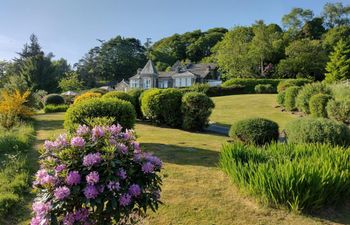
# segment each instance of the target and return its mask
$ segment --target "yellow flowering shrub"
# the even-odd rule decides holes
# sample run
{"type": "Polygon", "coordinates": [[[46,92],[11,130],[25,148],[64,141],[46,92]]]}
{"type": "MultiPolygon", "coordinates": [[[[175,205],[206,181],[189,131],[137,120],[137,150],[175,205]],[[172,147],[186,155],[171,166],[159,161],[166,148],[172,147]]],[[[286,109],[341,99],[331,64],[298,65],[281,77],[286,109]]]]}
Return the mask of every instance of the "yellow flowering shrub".
{"type": "Polygon", "coordinates": [[[74,105],[75,104],[78,102],[80,102],[88,99],[95,98],[99,98],[103,95],[100,93],[91,92],[87,92],[83,94],[76,97],[74,101],[74,105]]]}

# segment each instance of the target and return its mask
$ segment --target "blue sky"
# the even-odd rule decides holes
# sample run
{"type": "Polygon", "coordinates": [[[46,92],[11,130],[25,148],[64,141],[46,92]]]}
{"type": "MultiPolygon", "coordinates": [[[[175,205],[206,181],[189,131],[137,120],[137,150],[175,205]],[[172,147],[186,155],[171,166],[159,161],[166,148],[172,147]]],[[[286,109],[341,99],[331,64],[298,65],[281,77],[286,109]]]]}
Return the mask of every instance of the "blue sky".
{"type": "MultiPolygon", "coordinates": [[[[97,38],[107,40],[117,35],[128,37],[135,37],[144,42],[148,36],[154,41],[176,33],[181,33],[198,29],[204,30],[214,27],[222,27],[231,28],[236,25],[251,25],[255,20],[262,19],[267,23],[281,23],[281,17],[295,7],[299,7],[312,9],[316,15],[320,13],[324,4],[328,2],[340,2],[337,0],[236,0],[113,0],[1,0],[0,5],[0,60],[9,60],[16,56],[16,52],[20,51],[23,45],[28,39],[31,33],[38,35],[41,44],[45,52],[53,52],[57,58],[64,57],[72,64],[76,62],[91,48],[99,44],[96,40],[97,38]]],[[[350,4],[350,0],[343,0],[343,4],[350,4]]]]}

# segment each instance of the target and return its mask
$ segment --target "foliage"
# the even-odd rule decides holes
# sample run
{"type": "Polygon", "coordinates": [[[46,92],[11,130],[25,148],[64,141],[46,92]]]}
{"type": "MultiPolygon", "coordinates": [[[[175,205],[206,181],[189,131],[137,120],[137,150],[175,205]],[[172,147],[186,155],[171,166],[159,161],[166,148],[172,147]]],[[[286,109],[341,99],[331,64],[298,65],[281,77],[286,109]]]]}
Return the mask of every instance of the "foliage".
{"type": "Polygon", "coordinates": [[[297,8],[293,8],[290,13],[287,14],[283,16],[282,21],[282,22],[284,26],[285,27],[292,32],[295,33],[302,29],[302,28],[307,22],[311,21],[313,17],[313,13],[311,10],[307,9],[297,8]]]}
{"type": "MultiPolygon", "coordinates": [[[[105,127],[96,126],[92,128],[81,126],[70,136],[64,134],[59,136],[55,141],[45,141],[40,163],[41,167],[37,173],[34,184],[37,189],[38,196],[33,204],[34,216],[31,223],[40,223],[73,224],[77,223],[86,224],[110,224],[114,223],[123,224],[137,222],[146,212],[149,207],[154,211],[158,209],[162,180],[158,174],[163,166],[160,159],[148,153],[142,152],[132,130],[122,132],[123,128],[119,124],[105,127]]],[[[114,99],[114,101],[123,101],[114,99]]]]}
{"type": "Polygon", "coordinates": [[[284,106],[285,102],[285,91],[281,91],[283,92],[279,92],[277,95],[277,99],[276,97],[277,100],[277,102],[280,106],[284,106]]]}
{"type": "Polygon", "coordinates": [[[67,72],[64,77],[59,80],[58,85],[63,92],[68,91],[81,91],[84,87],[83,83],[76,72],[67,72]]]}
{"type": "Polygon", "coordinates": [[[325,81],[329,83],[335,82],[338,81],[350,79],[350,49],[343,40],[340,40],[336,45],[334,48],[334,51],[330,54],[329,61],[326,66],[326,70],[327,72],[325,75],[325,81]]]}
{"type": "Polygon", "coordinates": [[[279,93],[285,91],[288,87],[293,86],[302,86],[306,84],[311,83],[312,81],[308,79],[285,79],[280,81],[277,87],[277,92],[279,93]]]}
{"type": "Polygon", "coordinates": [[[302,87],[294,86],[290,86],[285,90],[285,94],[283,104],[288,111],[292,111],[296,110],[296,99],[299,92],[301,88],[302,87]]]}
{"type": "Polygon", "coordinates": [[[103,95],[102,94],[94,92],[89,91],[87,92],[86,92],[78,96],[74,99],[74,104],[76,104],[76,103],[91,99],[98,98],[99,98],[103,95]]]}
{"type": "Polygon", "coordinates": [[[329,118],[338,121],[348,124],[350,124],[350,100],[348,99],[344,99],[342,100],[330,100],[327,105],[326,108],[327,114],[329,118]]]}
{"type": "Polygon", "coordinates": [[[277,90],[270,84],[259,84],[257,85],[256,85],[254,89],[256,93],[273,93],[277,90]]]}
{"type": "Polygon", "coordinates": [[[348,37],[350,34],[350,26],[338,26],[328,30],[323,36],[322,38],[322,42],[323,48],[327,50],[327,52],[331,52],[339,41],[343,39],[345,41],[349,44],[349,40],[345,37],[348,37]]]}
{"type": "Polygon", "coordinates": [[[323,79],[324,70],[328,58],[326,53],[323,49],[320,41],[318,40],[301,39],[292,42],[286,47],[285,52],[287,58],[281,60],[278,65],[276,69],[279,77],[284,78],[310,78],[314,80],[319,80],[323,79]]]}
{"type": "Polygon", "coordinates": [[[45,95],[44,101],[44,105],[60,105],[65,103],[65,101],[63,97],[61,95],[57,94],[50,94],[46,96],[45,95]]]}
{"type": "Polygon", "coordinates": [[[229,136],[244,143],[251,144],[262,145],[270,143],[278,140],[279,136],[279,129],[278,124],[270,120],[262,118],[250,118],[248,119],[240,120],[232,125],[229,132],[229,136]]]}
{"type": "Polygon", "coordinates": [[[330,28],[332,28],[338,26],[346,25],[350,25],[350,21],[349,17],[350,13],[350,6],[343,6],[342,2],[339,2],[335,3],[326,3],[324,6],[323,13],[323,17],[325,21],[326,26],[330,28]]]}
{"type": "Polygon", "coordinates": [[[55,105],[47,104],[49,105],[45,105],[44,110],[45,113],[61,112],[66,112],[69,107],[69,106],[64,104],[60,105],[55,105]]]}
{"type": "Polygon", "coordinates": [[[142,89],[132,89],[127,92],[133,99],[132,101],[134,105],[137,116],[137,118],[141,118],[143,117],[141,109],[141,101],[140,97],[143,91],[142,89]]]}
{"type": "Polygon", "coordinates": [[[259,84],[268,84],[272,85],[273,89],[273,92],[276,92],[277,86],[281,80],[282,79],[253,79],[245,78],[247,79],[239,78],[234,78],[236,79],[231,79],[227,81],[222,84],[222,87],[228,87],[238,85],[240,85],[244,87],[245,93],[255,93],[255,86],[259,84]]]}
{"type": "Polygon", "coordinates": [[[326,108],[327,104],[332,98],[332,96],[325,94],[320,93],[320,94],[313,95],[310,99],[309,105],[310,109],[311,116],[316,117],[320,117],[327,118],[327,113],[326,108]]]}
{"type": "Polygon", "coordinates": [[[300,118],[295,120],[288,123],[286,129],[287,134],[288,142],[293,143],[325,143],[335,145],[346,146],[350,144],[350,132],[349,128],[345,125],[328,119],[322,118],[300,118]]]}
{"type": "Polygon", "coordinates": [[[134,106],[135,104],[133,97],[129,94],[125,92],[119,91],[111,91],[109,92],[104,95],[103,94],[103,98],[116,98],[127,101],[133,104],[134,106]]]}
{"type": "Polygon", "coordinates": [[[69,131],[73,131],[80,124],[91,125],[87,122],[89,122],[91,118],[108,117],[113,118],[113,124],[119,124],[128,129],[133,128],[135,121],[135,117],[136,117],[134,108],[131,103],[123,100],[110,98],[106,99],[94,98],[84,101],[80,102],[71,106],[67,111],[65,115],[64,127],[69,131]]]}
{"type": "Polygon", "coordinates": [[[330,87],[322,83],[318,82],[315,83],[307,84],[300,90],[296,100],[296,105],[299,111],[305,112],[306,113],[310,113],[309,104],[310,99],[313,95],[321,93],[331,95],[331,91],[330,87]]]}
{"type": "Polygon", "coordinates": [[[14,127],[9,130],[4,130],[0,129],[0,158],[1,162],[0,167],[0,218],[5,219],[11,214],[11,211],[17,211],[21,205],[24,197],[29,190],[30,174],[31,170],[26,155],[32,144],[34,139],[34,134],[35,132],[32,126],[22,124],[19,126],[14,127]]]}
{"type": "Polygon", "coordinates": [[[30,92],[28,91],[21,93],[17,90],[13,92],[10,92],[6,90],[1,90],[0,95],[0,125],[6,128],[10,128],[15,125],[18,119],[22,119],[30,117],[33,113],[32,109],[26,105],[30,92]]]}
{"type": "Polygon", "coordinates": [[[181,107],[183,115],[183,122],[182,127],[187,130],[201,130],[206,126],[207,126],[209,121],[208,119],[211,114],[212,110],[215,106],[213,102],[208,96],[203,93],[194,92],[190,92],[183,95],[182,100],[182,105],[181,107]]]}
{"type": "Polygon", "coordinates": [[[211,86],[207,83],[196,83],[190,87],[189,88],[190,91],[194,92],[198,92],[207,93],[209,91],[210,87],[211,86]]]}
{"type": "Polygon", "coordinates": [[[340,100],[349,99],[350,97],[350,83],[347,81],[343,82],[338,82],[334,84],[330,85],[332,92],[332,96],[333,96],[335,100],[340,100]]]}
{"type": "Polygon", "coordinates": [[[238,186],[254,195],[264,202],[276,207],[281,206],[285,206],[294,211],[302,211],[304,212],[317,210],[345,202],[350,196],[350,192],[348,188],[350,180],[350,174],[347,172],[350,168],[350,153],[348,149],[326,145],[314,144],[273,144],[262,147],[248,146],[238,143],[224,144],[221,150],[220,159],[220,167],[238,186]]]}
{"type": "Polygon", "coordinates": [[[171,127],[180,127],[182,124],[181,101],[182,97],[182,92],[179,90],[170,88],[162,90],[158,89],[154,89],[148,90],[144,92],[141,98],[141,108],[144,116],[154,122],[161,124],[167,125],[171,127]]]}

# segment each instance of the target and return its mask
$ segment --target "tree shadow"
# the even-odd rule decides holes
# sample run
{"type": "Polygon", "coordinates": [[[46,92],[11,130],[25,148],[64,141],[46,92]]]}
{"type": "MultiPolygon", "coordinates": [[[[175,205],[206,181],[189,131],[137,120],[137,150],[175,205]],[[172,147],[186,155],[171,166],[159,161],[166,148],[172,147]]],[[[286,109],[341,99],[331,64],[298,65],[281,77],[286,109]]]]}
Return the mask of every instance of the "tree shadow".
{"type": "Polygon", "coordinates": [[[38,131],[38,129],[43,130],[54,130],[63,128],[63,120],[53,120],[37,121],[36,119],[35,124],[35,126],[38,131]]]}
{"type": "Polygon", "coordinates": [[[170,163],[181,165],[191,165],[198,166],[213,167],[217,167],[218,163],[219,156],[219,152],[198,148],[173,145],[169,145],[157,143],[143,143],[142,146],[145,151],[154,153],[154,155],[158,156],[161,160],[165,162],[170,163]]]}
{"type": "Polygon", "coordinates": [[[341,224],[350,224],[350,200],[347,200],[345,203],[335,207],[331,207],[323,209],[317,212],[310,213],[309,215],[313,217],[318,218],[322,220],[327,220],[325,221],[330,222],[328,221],[341,224]]]}

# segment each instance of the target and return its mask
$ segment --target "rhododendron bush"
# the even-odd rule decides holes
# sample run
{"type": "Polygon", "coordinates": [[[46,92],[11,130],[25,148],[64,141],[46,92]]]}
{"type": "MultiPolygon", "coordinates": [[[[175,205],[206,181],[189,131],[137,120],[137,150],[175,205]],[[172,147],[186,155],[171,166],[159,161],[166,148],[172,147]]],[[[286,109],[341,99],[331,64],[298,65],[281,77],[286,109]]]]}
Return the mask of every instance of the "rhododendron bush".
{"type": "Polygon", "coordinates": [[[141,151],[140,145],[136,141],[135,136],[132,130],[123,131],[121,125],[114,125],[106,127],[97,126],[92,128],[85,126],[79,126],[75,133],[67,135],[61,135],[54,141],[45,141],[40,162],[41,167],[36,175],[34,186],[37,190],[38,195],[33,204],[33,216],[31,224],[85,224],[100,224],[125,223],[139,219],[146,213],[147,207],[155,211],[160,203],[161,178],[158,174],[162,166],[162,162],[156,157],[141,151]]]}

